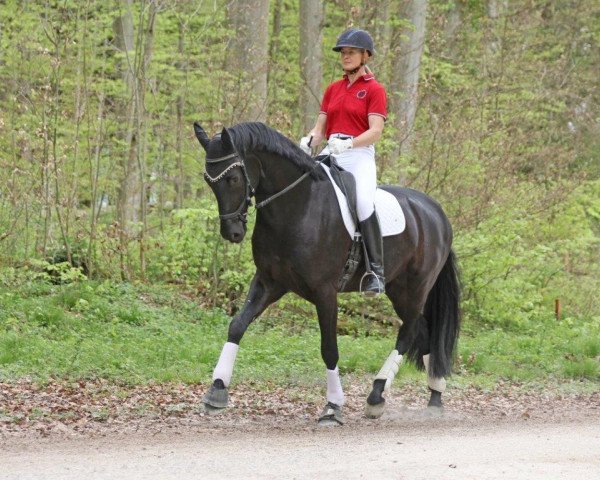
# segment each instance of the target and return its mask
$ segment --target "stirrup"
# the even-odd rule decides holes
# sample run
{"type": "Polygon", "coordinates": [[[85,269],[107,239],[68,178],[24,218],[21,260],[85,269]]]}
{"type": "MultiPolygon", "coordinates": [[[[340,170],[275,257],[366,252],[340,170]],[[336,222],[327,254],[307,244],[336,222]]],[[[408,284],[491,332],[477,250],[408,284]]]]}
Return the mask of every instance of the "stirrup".
{"type": "Polygon", "coordinates": [[[368,297],[372,297],[385,292],[385,281],[383,276],[378,275],[372,271],[367,271],[362,277],[360,281],[359,288],[359,292],[363,294],[368,297]],[[377,283],[377,286],[370,285],[368,286],[372,288],[363,289],[363,280],[370,277],[374,277],[377,283]]]}

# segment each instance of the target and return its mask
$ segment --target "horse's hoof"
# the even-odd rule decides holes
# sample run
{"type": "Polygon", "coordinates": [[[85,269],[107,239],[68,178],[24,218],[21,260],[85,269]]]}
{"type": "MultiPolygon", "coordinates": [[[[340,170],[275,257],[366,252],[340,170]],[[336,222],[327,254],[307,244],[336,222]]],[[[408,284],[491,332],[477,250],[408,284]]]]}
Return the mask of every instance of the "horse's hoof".
{"type": "Polygon", "coordinates": [[[228,391],[226,387],[222,386],[222,382],[220,380],[216,380],[211,386],[209,390],[204,396],[202,400],[206,407],[211,407],[215,409],[224,409],[228,404],[228,391]]]}
{"type": "Polygon", "coordinates": [[[367,403],[365,409],[365,416],[370,419],[377,419],[381,417],[385,409],[385,400],[380,403],[373,405],[367,403]]]}
{"type": "Polygon", "coordinates": [[[438,417],[442,417],[444,414],[444,410],[442,406],[432,405],[428,405],[426,412],[427,416],[430,417],[436,418],[438,417]]]}
{"type": "Polygon", "coordinates": [[[319,419],[318,424],[319,427],[338,427],[342,425],[344,424],[342,423],[337,422],[339,421],[333,420],[323,419],[319,419]]]}
{"type": "Polygon", "coordinates": [[[204,403],[204,412],[208,414],[209,415],[217,415],[225,411],[226,410],[225,408],[221,408],[215,407],[207,403],[204,403]]]}
{"type": "Polygon", "coordinates": [[[318,420],[318,426],[340,426],[344,424],[344,421],[341,410],[341,407],[333,403],[329,402],[324,408],[318,420]]]}

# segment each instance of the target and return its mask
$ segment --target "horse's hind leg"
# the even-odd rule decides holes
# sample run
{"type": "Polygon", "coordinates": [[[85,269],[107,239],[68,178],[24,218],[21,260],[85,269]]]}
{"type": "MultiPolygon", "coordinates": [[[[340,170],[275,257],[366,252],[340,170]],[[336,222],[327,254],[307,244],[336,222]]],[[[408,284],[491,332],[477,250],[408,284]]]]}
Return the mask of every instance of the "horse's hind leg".
{"type": "Polygon", "coordinates": [[[441,397],[446,388],[446,381],[444,377],[434,377],[431,373],[429,365],[429,358],[430,354],[423,355],[423,362],[427,373],[428,385],[429,389],[431,393],[430,399],[428,403],[428,407],[443,408],[441,397]]]}
{"type": "Polygon", "coordinates": [[[228,395],[227,388],[230,382],[237,353],[241,339],[251,322],[261,314],[266,308],[286,293],[285,289],[278,284],[266,281],[257,273],[252,280],[246,301],[242,309],[232,320],[229,326],[228,339],[223,348],[219,359],[213,373],[213,384],[202,399],[207,411],[211,412],[218,411],[226,407],[228,402],[228,395]]]}
{"type": "MultiPolygon", "coordinates": [[[[402,362],[403,357],[408,351],[415,341],[427,341],[423,338],[417,339],[419,321],[425,323],[421,313],[424,305],[426,296],[423,292],[413,291],[407,293],[406,289],[397,284],[391,283],[386,288],[386,293],[390,299],[396,312],[403,322],[399,329],[395,348],[390,354],[375,378],[372,389],[367,399],[365,414],[368,418],[379,418],[383,413],[385,406],[384,392],[389,390],[402,362]],[[411,301],[405,301],[409,297],[411,301]]],[[[427,337],[427,332],[421,332],[423,337],[427,337]]]]}

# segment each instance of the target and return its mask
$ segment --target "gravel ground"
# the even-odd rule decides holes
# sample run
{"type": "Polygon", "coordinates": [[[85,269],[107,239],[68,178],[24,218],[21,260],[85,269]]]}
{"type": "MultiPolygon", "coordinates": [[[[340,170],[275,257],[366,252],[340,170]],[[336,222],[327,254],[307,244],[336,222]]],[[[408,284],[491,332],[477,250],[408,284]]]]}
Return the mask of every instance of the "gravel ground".
{"type": "Polygon", "coordinates": [[[388,397],[386,413],[377,421],[365,419],[362,413],[369,382],[363,379],[346,379],[345,427],[317,427],[316,418],[323,405],[322,387],[293,386],[285,389],[269,385],[235,385],[231,393],[231,407],[221,415],[208,415],[199,407],[206,385],[171,385],[121,386],[105,382],[53,383],[41,386],[25,381],[0,386],[0,479],[66,479],[229,478],[234,475],[250,478],[421,478],[600,479],[600,388],[533,390],[507,383],[488,391],[473,387],[447,389],[444,416],[434,415],[425,408],[428,397],[426,388],[408,384],[394,389],[388,397]]]}

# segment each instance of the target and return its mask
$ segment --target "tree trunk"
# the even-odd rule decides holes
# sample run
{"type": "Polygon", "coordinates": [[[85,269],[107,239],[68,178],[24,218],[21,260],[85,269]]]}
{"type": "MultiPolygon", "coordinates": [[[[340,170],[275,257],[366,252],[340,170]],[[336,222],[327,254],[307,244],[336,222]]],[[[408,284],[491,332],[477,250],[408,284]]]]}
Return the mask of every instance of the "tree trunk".
{"type": "Polygon", "coordinates": [[[281,28],[281,16],[283,0],[275,0],[273,16],[273,22],[272,31],[270,39],[269,54],[269,59],[268,76],[267,81],[269,85],[272,77],[272,67],[277,56],[279,52],[281,28]]]}
{"type": "Polygon", "coordinates": [[[137,76],[137,86],[136,90],[137,104],[136,111],[137,122],[136,135],[139,139],[139,145],[137,154],[138,172],[138,178],[140,194],[140,203],[139,205],[141,217],[141,228],[139,234],[139,247],[140,271],[142,278],[145,278],[146,264],[145,249],[146,251],[145,238],[147,227],[147,185],[146,181],[147,135],[147,122],[145,104],[145,93],[148,80],[147,75],[153,52],[154,38],[154,28],[157,12],[158,14],[158,0],[149,0],[149,9],[147,22],[143,32],[144,36],[142,57],[141,62],[137,76]]]}
{"type": "Polygon", "coordinates": [[[228,68],[235,80],[233,107],[233,121],[265,121],[267,112],[268,35],[269,5],[269,0],[239,0],[230,2],[228,9],[230,28],[234,33],[235,37],[231,40],[229,49],[228,68]]]}
{"type": "Polygon", "coordinates": [[[300,4],[299,14],[300,18],[300,67],[302,82],[300,97],[301,122],[303,127],[303,133],[307,132],[313,127],[320,109],[322,68],[322,29],[324,17],[324,5],[322,0],[302,0],[300,4]]]}
{"type": "Polygon", "coordinates": [[[364,2],[361,26],[371,33],[374,41],[375,49],[375,55],[368,64],[380,82],[387,85],[389,81],[390,62],[389,57],[390,46],[392,34],[392,22],[390,21],[392,0],[368,0],[364,2]]]}
{"type": "Polygon", "coordinates": [[[457,42],[460,32],[462,21],[463,12],[462,11],[463,5],[459,0],[450,6],[446,16],[446,22],[444,28],[444,38],[448,55],[453,59],[458,55],[457,42]]]}
{"type": "Polygon", "coordinates": [[[273,17],[272,28],[269,43],[268,68],[267,80],[269,104],[267,120],[270,124],[278,124],[281,117],[281,113],[278,103],[279,90],[278,88],[285,77],[285,73],[278,71],[278,65],[280,46],[280,38],[282,26],[282,18],[283,0],[275,0],[273,10],[273,17]]]}
{"type": "Polygon", "coordinates": [[[139,216],[140,194],[137,181],[138,173],[136,154],[137,148],[137,138],[135,134],[135,120],[136,100],[134,94],[135,89],[134,72],[134,32],[132,12],[132,0],[121,0],[121,15],[114,21],[113,26],[115,37],[115,47],[125,55],[120,65],[121,75],[127,87],[127,100],[122,106],[121,114],[123,118],[123,122],[127,124],[125,139],[126,150],[119,158],[121,169],[121,176],[118,189],[117,215],[119,226],[119,247],[121,276],[124,280],[129,279],[129,273],[127,257],[129,238],[132,232],[132,224],[137,223],[139,216]]]}
{"type": "Polygon", "coordinates": [[[487,4],[486,7],[489,18],[493,19],[497,19],[507,11],[508,7],[508,0],[487,0],[487,4]]]}
{"type": "Polygon", "coordinates": [[[126,118],[128,127],[125,142],[127,151],[121,158],[122,174],[119,187],[118,214],[120,229],[121,274],[123,278],[129,278],[128,255],[128,243],[136,236],[139,242],[140,264],[142,276],[145,270],[145,258],[146,186],[146,115],[145,106],[146,74],[152,54],[154,35],[154,24],[158,8],[157,0],[149,0],[148,16],[141,19],[138,41],[134,42],[134,30],[131,9],[133,0],[122,0],[123,14],[114,23],[117,48],[126,54],[122,70],[122,76],[127,85],[129,99],[126,118]]]}
{"type": "MultiPolygon", "coordinates": [[[[177,171],[175,185],[175,191],[176,195],[175,208],[179,209],[183,207],[184,189],[184,184],[185,180],[183,166],[183,137],[185,100],[184,95],[180,93],[177,97],[176,108],[177,121],[176,142],[176,157],[177,171]]],[[[178,47],[179,61],[176,67],[183,72],[184,76],[187,76],[188,63],[184,60],[185,30],[185,23],[181,20],[179,24],[178,47]]],[[[161,198],[160,206],[162,211],[164,206],[161,198]]]]}
{"type": "Polygon", "coordinates": [[[412,134],[418,102],[418,86],[421,60],[425,41],[425,24],[427,5],[427,0],[410,0],[402,3],[400,16],[403,20],[407,20],[412,25],[399,29],[400,39],[399,44],[394,53],[399,59],[393,68],[393,73],[389,91],[391,110],[395,115],[395,126],[398,130],[399,153],[405,154],[409,153],[413,135],[412,134]]]}

